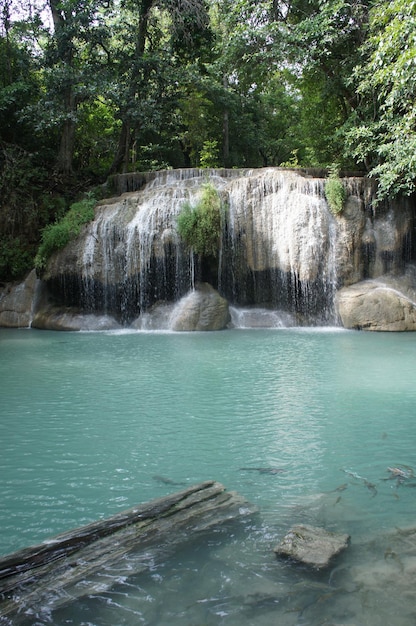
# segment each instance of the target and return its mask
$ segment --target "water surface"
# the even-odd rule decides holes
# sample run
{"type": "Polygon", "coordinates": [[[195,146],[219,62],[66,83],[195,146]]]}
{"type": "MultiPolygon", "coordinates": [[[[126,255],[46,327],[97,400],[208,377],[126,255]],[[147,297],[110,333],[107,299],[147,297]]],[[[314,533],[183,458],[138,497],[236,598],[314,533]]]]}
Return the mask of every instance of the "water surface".
{"type": "Polygon", "coordinates": [[[5,554],[128,507],[211,478],[244,495],[261,510],[259,515],[243,525],[226,529],[202,540],[193,540],[140,575],[116,580],[103,593],[97,592],[57,610],[46,607],[36,616],[27,616],[25,624],[123,624],[260,626],[334,623],[415,625],[412,591],[416,578],[416,547],[396,531],[416,523],[415,482],[390,480],[389,467],[415,468],[416,408],[416,334],[370,334],[329,329],[274,329],[181,334],[132,332],[74,333],[0,330],[0,443],[0,553],[5,554]],[[276,560],[272,549],[294,522],[312,523],[351,534],[351,548],[326,572],[316,573],[276,560]],[[251,468],[277,468],[284,471],[271,475],[251,468]]]}

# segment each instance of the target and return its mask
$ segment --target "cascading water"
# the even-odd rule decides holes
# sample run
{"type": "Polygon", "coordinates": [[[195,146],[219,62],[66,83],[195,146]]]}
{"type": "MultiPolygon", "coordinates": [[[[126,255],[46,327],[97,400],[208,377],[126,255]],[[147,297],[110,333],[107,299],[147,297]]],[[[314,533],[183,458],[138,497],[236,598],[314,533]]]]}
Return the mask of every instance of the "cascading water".
{"type": "Polygon", "coordinates": [[[324,195],[324,181],[320,179],[310,180],[288,171],[270,169],[231,182],[228,187],[229,209],[228,243],[225,247],[224,277],[222,283],[230,300],[244,304],[261,304],[283,309],[309,317],[318,315],[321,321],[333,321],[333,294],[336,287],[336,266],[334,262],[336,242],[335,221],[328,208],[324,195]]]}
{"type": "Polygon", "coordinates": [[[100,207],[85,239],[83,255],[81,306],[91,311],[103,309],[116,315],[124,321],[130,321],[146,310],[156,302],[176,300],[187,292],[193,282],[193,260],[180,242],[175,227],[177,216],[185,202],[195,203],[200,188],[196,179],[178,180],[172,179],[158,184],[150,183],[139,192],[129,194],[114,205],[100,207]]]}
{"type": "Polygon", "coordinates": [[[295,171],[276,168],[256,170],[183,170],[154,173],[150,176],[124,175],[119,182],[120,191],[129,190],[97,207],[95,219],[80,238],[51,260],[44,278],[55,300],[66,306],[75,306],[86,312],[109,313],[125,324],[131,324],[158,303],[175,302],[193,288],[195,279],[201,279],[201,263],[183,245],[177,232],[176,220],[185,202],[196,205],[203,184],[209,181],[216,188],[226,209],[222,241],[217,262],[217,276],[211,276],[213,284],[232,305],[238,307],[261,307],[290,314],[297,324],[335,324],[334,294],[340,286],[380,274],[386,259],[391,257],[406,239],[409,221],[407,213],[400,208],[402,217],[398,221],[388,208],[380,212],[379,226],[370,203],[374,188],[365,178],[344,179],[348,201],[341,217],[331,215],[325,196],[325,179],[309,177],[295,171]]]}

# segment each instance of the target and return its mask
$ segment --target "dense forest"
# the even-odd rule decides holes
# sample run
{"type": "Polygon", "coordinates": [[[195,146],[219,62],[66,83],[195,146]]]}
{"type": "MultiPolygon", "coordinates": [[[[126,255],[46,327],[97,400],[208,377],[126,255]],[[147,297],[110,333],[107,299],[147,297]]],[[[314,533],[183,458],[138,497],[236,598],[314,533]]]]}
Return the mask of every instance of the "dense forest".
{"type": "Polygon", "coordinates": [[[321,167],[365,172],[377,179],[379,198],[413,194],[416,178],[416,0],[30,0],[0,0],[0,281],[18,279],[32,266],[43,228],[63,217],[87,189],[87,198],[97,197],[104,182],[113,173],[184,167],[321,167]]]}

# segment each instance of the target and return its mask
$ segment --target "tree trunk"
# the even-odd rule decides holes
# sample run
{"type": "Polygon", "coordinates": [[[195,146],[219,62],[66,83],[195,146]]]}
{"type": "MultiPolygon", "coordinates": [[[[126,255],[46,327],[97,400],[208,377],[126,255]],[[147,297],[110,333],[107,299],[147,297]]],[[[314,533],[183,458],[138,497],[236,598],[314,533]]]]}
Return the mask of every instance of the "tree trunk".
{"type": "Polygon", "coordinates": [[[61,133],[60,145],[56,163],[56,169],[58,173],[68,176],[73,173],[73,158],[75,141],[76,123],[74,119],[74,115],[77,107],[73,93],[71,88],[69,88],[66,98],[66,108],[67,118],[64,122],[61,133]]]}
{"type": "Polygon", "coordinates": [[[122,124],[115,156],[109,170],[108,174],[115,174],[121,169],[123,173],[128,172],[128,165],[130,149],[132,141],[132,136],[129,109],[131,105],[130,103],[135,101],[135,96],[137,89],[138,78],[140,75],[139,62],[143,56],[147,39],[149,14],[155,0],[143,0],[138,3],[139,21],[135,45],[134,58],[132,62],[130,77],[130,81],[125,109],[121,114],[122,124]]]}
{"type": "MultiPolygon", "coordinates": [[[[62,95],[64,103],[64,108],[66,116],[62,128],[59,148],[56,161],[56,172],[65,176],[71,175],[73,171],[73,157],[75,141],[76,124],[75,117],[77,106],[72,84],[69,84],[62,95]]],[[[58,39],[62,31],[67,26],[65,16],[59,4],[58,0],[49,0],[49,4],[51,11],[54,25],[55,35],[58,39]]],[[[71,44],[60,52],[60,60],[69,68],[73,68],[73,49],[71,44]]]]}
{"type": "Polygon", "coordinates": [[[22,606],[34,616],[42,606],[47,605],[51,611],[91,593],[91,583],[98,577],[102,586],[104,572],[126,567],[125,572],[128,576],[143,571],[157,558],[166,559],[167,551],[184,542],[194,533],[212,529],[233,519],[238,520],[253,513],[257,510],[236,492],[226,490],[222,484],[213,480],[185,488],[181,491],[128,509],[113,516],[61,534],[48,541],[0,558],[0,622],[11,623],[22,613],[22,606]],[[154,559],[147,558],[150,551],[154,559]]]}
{"type": "MultiPolygon", "coordinates": [[[[223,114],[223,163],[224,167],[229,167],[229,114],[227,108],[223,114]]],[[[224,74],[223,81],[223,86],[226,91],[228,88],[228,79],[224,74]]]]}
{"type": "Polygon", "coordinates": [[[131,141],[130,124],[127,115],[122,117],[122,124],[119,137],[117,149],[112,163],[108,172],[109,175],[115,174],[119,172],[126,173],[127,171],[128,157],[131,141]]]}

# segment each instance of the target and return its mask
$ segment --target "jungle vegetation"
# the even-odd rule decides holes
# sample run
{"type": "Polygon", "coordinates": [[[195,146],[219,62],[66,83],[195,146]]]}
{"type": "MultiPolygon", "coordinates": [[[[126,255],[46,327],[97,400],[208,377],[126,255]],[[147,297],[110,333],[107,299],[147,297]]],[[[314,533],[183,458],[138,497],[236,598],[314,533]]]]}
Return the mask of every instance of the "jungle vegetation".
{"type": "Polygon", "coordinates": [[[0,281],[19,278],[32,266],[39,243],[50,235],[50,225],[61,219],[86,189],[97,189],[113,173],[184,167],[251,167],[274,166],[331,167],[335,162],[341,170],[364,171],[377,179],[379,198],[413,194],[416,178],[416,8],[415,0],[93,0],[0,0],[0,281]]]}

